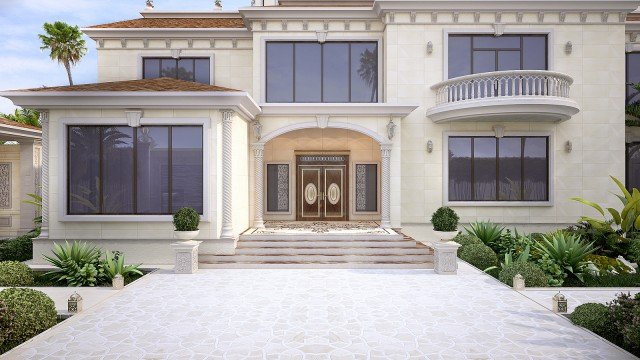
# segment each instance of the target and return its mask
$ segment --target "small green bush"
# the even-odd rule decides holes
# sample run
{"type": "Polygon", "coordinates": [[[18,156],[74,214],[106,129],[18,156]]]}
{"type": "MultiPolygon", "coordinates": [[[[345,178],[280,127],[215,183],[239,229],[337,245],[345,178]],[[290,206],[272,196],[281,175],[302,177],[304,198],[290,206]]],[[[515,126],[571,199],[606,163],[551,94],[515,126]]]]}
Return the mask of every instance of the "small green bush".
{"type": "Polygon", "coordinates": [[[456,236],[452,241],[456,242],[462,246],[462,247],[474,244],[483,244],[481,240],[476,237],[472,235],[467,234],[463,234],[461,233],[456,236]]]}
{"type": "Polygon", "coordinates": [[[499,225],[489,222],[477,222],[469,224],[469,228],[465,227],[466,232],[471,235],[473,235],[480,239],[486,246],[491,246],[500,239],[505,229],[505,228],[499,225]]]}
{"type": "Polygon", "coordinates": [[[589,261],[595,265],[598,268],[599,274],[604,275],[613,273],[616,274],[624,274],[628,273],[632,270],[617,259],[605,256],[591,254],[585,257],[585,261],[589,261]]]}
{"type": "Polygon", "coordinates": [[[487,246],[482,244],[472,244],[463,247],[459,250],[458,254],[459,258],[465,261],[479,269],[484,270],[488,268],[493,266],[497,266],[498,262],[497,256],[493,250],[487,246]]]}
{"type": "Polygon", "coordinates": [[[4,301],[0,300],[0,355],[3,351],[2,348],[5,341],[8,339],[11,332],[12,322],[12,317],[8,310],[8,308],[4,302],[4,301]]]}
{"type": "Polygon", "coordinates": [[[621,293],[609,304],[609,315],[612,322],[613,326],[617,330],[616,337],[612,340],[618,343],[634,354],[640,354],[640,293],[633,296],[628,293],[621,293]]]}
{"type": "Polygon", "coordinates": [[[640,287],[640,274],[636,273],[634,274],[603,275],[599,276],[585,275],[584,280],[584,286],[589,287],[640,287]]]}
{"type": "Polygon", "coordinates": [[[6,287],[21,286],[29,286],[33,285],[34,279],[33,272],[28,266],[23,263],[16,261],[5,261],[0,263],[0,286],[6,287]]]}
{"type": "Polygon", "coordinates": [[[11,321],[10,332],[7,338],[0,346],[0,353],[8,350],[16,346],[51,327],[57,324],[57,314],[53,300],[43,293],[36,290],[25,288],[10,288],[0,291],[0,300],[6,305],[11,321]]]}
{"type": "Polygon", "coordinates": [[[192,208],[188,207],[184,207],[179,210],[173,216],[173,223],[176,231],[197,231],[200,219],[200,215],[192,208]]]}
{"type": "Polygon", "coordinates": [[[627,259],[631,261],[640,264],[640,239],[635,239],[630,241],[629,247],[627,251],[627,259]]]}
{"type": "Polygon", "coordinates": [[[525,286],[530,287],[547,287],[548,281],[546,274],[534,264],[526,261],[516,261],[505,266],[500,272],[498,277],[500,281],[510,286],[513,286],[513,278],[518,274],[522,275],[525,281],[525,286]]]}
{"type": "Polygon", "coordinates": [[[597,334],[606,338],[613,332],[613,326],[609,314],[609,310],[605,305],[598,303],[586,303],[576,307],[573,313],[569,317],[574,324],[585,328],[597,334]]]}
{"type": "Polygon", "coordinates": [[[23,235],[12,239],[0,240],[0,261],[26,261],[32,259],[33,253],[33,244],[32,239],[36,234],[31,233],[29,234],[23,235]]]}
{"type": "Polygon", "coordinates": [[[64,246],[54,243],[52,250],[53,256],[44,255],[42,257],[58,269],[45,274],[50,278],[60,283],[65,283],[69,286],[95,286],[105,282],[107,279],[100,259],[101,255],[101,250],[93,245],[83,242],[82,243],[75,241],[71,244],[65,241],[64,246]]]}

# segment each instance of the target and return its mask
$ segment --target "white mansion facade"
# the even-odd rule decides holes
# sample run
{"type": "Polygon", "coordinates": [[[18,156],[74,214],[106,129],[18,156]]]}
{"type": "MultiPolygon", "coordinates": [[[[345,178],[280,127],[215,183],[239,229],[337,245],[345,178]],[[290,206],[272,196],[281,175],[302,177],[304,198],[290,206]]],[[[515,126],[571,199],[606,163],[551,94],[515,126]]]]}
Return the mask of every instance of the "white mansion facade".
{"type": "Polygon", "coordinates": [[[457,210],[463,222],[487,220],[508,224],[556,227],[575,222],[586,209],[569,198],[579,196],[611,206],[616,202],[609,175],[625,178],[625,142],[626,54],[640,49],[632,14],[640,2],[625,0],[566,0],[406,1],[402,0],[342,1],[270,0],[234,11],[201,12],[144,10],[141,18],[83,28],[84,32],[97,43],[99,83],[1,92],[17,105],[42,110],[43,139],[42,192],[44,199],[42,236],[34,242],[35,260],[56,241],[78,239],[93,241],[104,248],[125,251],[129,260],[150,263],[170,262],[172,234],[171,213],[186,205],[201,212],[200,252],[233,254],[239,234],[266,221],[378,221],[383,229],[428,223],[432,212],[444,204],[457,210]]]}

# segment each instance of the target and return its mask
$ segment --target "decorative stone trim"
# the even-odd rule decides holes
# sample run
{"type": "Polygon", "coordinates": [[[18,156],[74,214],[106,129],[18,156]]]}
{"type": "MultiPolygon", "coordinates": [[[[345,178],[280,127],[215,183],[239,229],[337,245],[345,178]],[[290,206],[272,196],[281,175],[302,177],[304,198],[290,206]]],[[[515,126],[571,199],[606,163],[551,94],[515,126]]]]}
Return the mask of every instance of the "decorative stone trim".
{"type": "Polygon", "coordinates": [[[380,144],[381,152],[381,228],[391,228],[391,223],[390,219],[391,215],[390,178],[391,172],[391,156],[392,144],[380,144]]]}
{"type": "Polygon", "coordinates": [[[12,197],[12,183],[11,179],[12,175],[12,166],[11,162],[2,162],[0,165],[0,209],[11,209],[12,205],[11,199],[12,197]]]}
{"type": "Polygon", "coordinates": [[[45,239],[49,239],[49,162],[49,110],[39,110],[42,129],[42,150],[41,179],[42,187],[41,191],[42,201],[42,219],[40,236],[37,238],[45,239]]]}
{"type": "Polygon", "coordinates": [[[140,127],[140,121],[142,117],[143,113],[142,110],[128,110],[124,112],[127,119],[128,125],[128,126],[133,127],[140,127]]]}
{"type": "Polygon", "coordinates": [[[233,142],[232,131],[234,110],[229,109],[220,110],[222,117],[222,202],[222,225],[220,238],[229,239],[234,239],[233,228],[233,171],[233,142]]]}
{"type": "Polygon", "coordinates": [[[255,194],[255,205],[254,228],[264,228],[264,222],[263,218],[264,210],[264,144],[253,144],[254,156],[254,166],[255,182],[254,186],[255,194]]]}
{"type": "Polygon", "coordinates": [[[172,243],[171,246],[174,252],[174,272],[178,274],[192,274],[198,271],[198,249],[202,241],[187,241],[183,242],[172,243]]]}
{"type": "Polygon", "coordinates": [[[447,275],[457,275],[457,251],[460,246],[458,243],[451,241],[449,242],[434,242],[430,245],[434,250],[434,270],[436,274],[447,275]]]}
{"type": "Polygon", "coordinates": [[[509,14],[508,18],[512,20],[506,22],[510,24],[524,24],[525,15],[537,15],[537,21],[530,16],[526,24],[538,24],[543,23],[551,25],[558,24],[569,24],[582,25],[586,24],[597,25],[604,23],[610,23],[609,19],[611,14],[618,14],[618,23],[624,23],[626,19],[626,13],[620,12],[600,11],[541,11],[537,12],[529,11],[451,11],[440,12],[451,16],[439,16],[440,13],[435,11],[431,12],[409,11],[391,11],[385,12],[382,20],[388,24],[415,24],[419,25],[434,24],[483,24],[500,23],[508,17],[503,15],[509,14]],[[482,13],[493,14],[493,21],[487,17],[482,21],[482,13]],[[567,14],[573,14],[578,16],[571,17],[572,21],[568,21],[567,14]],[[430,21],[417,21],[417,19],[422,19],[427,18],[430,14],[430,21]],[[545,19],[554,19],[545,23],[545,19]],[[557,20],[554,18],[557,13],[557,20]],[[598,16],[588,16],[594,14],[598,16]],[[549,18],[545,15],[551,15],[549,18]]]}

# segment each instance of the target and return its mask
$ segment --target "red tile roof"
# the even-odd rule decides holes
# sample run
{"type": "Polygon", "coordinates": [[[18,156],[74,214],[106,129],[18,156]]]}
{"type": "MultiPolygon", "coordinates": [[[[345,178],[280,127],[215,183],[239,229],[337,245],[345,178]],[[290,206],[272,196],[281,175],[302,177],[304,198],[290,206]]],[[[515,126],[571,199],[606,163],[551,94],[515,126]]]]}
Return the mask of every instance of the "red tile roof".
{"type": "Polygon", "coordinates": [[[0,117],[0,126],[5,125],[29,129],[32,130],[36,130],[41,131],[41,128],[34,126],[17,122],[15,121],[0,117]]]}
{"type": "Polygon", "coordinates": [[[90,28],[169,28],[246,28],[243,19],[238,17],[239,18],[143,18],[121,21],[110,23],[91,26],[90,28]]]}
{"type": "Polygon", "coordinates": [[[203,84],[194,82],[165,77],[165,78],[146,79],[86,84],[67,86],[45,87],[17,90],[13,91],[32,92],[75,92],[82,91],[89,92],[93,91],[100,92],[104,91],[125,92],[156,92],[179,91],[225,92],[237,92],[241,90],[232,89],[219,86],[203,84]]]}
{"type": "Polygon", "coordinates": [[[626,20],[629,21],[640,21],[640,13],[630,13],[629,15],[628,13],[626,20]]]}

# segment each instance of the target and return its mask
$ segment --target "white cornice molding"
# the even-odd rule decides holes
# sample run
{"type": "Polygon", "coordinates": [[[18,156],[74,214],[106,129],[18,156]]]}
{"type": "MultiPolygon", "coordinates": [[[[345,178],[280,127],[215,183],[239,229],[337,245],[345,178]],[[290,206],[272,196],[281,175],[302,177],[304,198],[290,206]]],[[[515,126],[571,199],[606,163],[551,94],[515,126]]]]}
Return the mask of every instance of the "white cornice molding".
{"type": "Polygon", "coordinates": [[[221,38],[235,38],[252,39],[252,34],[248,29],[228,28],[204,29],[189,28],[185,29],[165,28],[137,28],[133,29],[115,28],[82,28],[81,31],[94,40],[109,38],[143,38],[154,39],[177,38],[192,38],[196,39],[221,38]]]}
{"type": "Polygon", "coordinates": [[[118,108],[161,109],[174,109],[193,108],[200,109],[235,108],[246,120],[252,120],[261,113],[261,108],[247,92],[175,92],[171,91],[163,92],[100,92],[96,91],[78,92],[59,91],[45,92],[13,91],[2,91],[0,96],[8,98],[17,106],[29,108],[54,109],[118,108]]]}
{"type": "Polygon", "coordinates": [[[632,0],[540,0],[533,1],[529,0],[494,0],[486,1],[458,0],[376,0],[373,7],[374,11],[379,15],[385,12],[396,11],[419,11],[419,10],[431,12],[442,11],[477,11],[480,7],[484,11],[570,11],[582,12],[586,11],[591,12],[596,11],[619,12],[632,12],[638,8],[638,1],[632,0]]]}
{"type": "Polygon", "coordinates": [[[287,103],[283,104],[275,103],[261,103],[260,106],[262,110],[261,116],[298,115],[320,116],[324,115],[333,116],[384,116],[405,117],[420,106],[416,104],[399,104],[377,103],[322,103],[318,104],[314,103],[287,103]]]}
{"type": "Polygon", "coordinates": [[[280,7],[276,6],[270,7],[257,7],[248,7],[240,8],[239,12],[245,20],[252,20],[275,19],[279,20],[286,19],[315,20],[329,20],[333,19],[348,20],[375,20],[380,18],[370,7],[280,7]]]}

